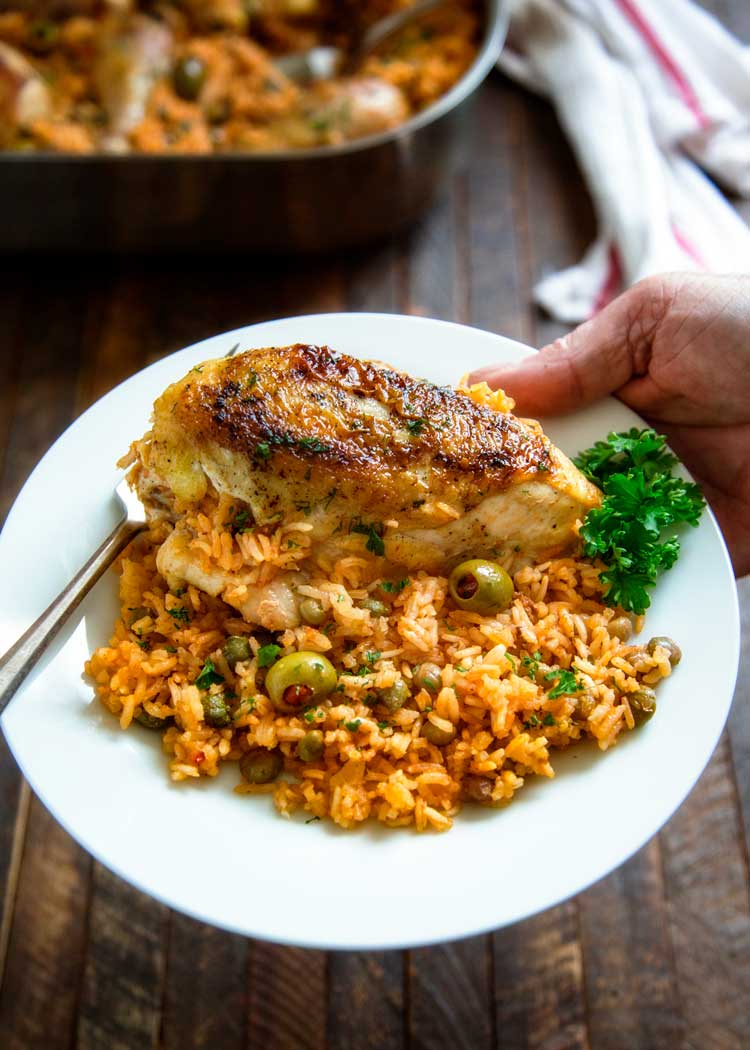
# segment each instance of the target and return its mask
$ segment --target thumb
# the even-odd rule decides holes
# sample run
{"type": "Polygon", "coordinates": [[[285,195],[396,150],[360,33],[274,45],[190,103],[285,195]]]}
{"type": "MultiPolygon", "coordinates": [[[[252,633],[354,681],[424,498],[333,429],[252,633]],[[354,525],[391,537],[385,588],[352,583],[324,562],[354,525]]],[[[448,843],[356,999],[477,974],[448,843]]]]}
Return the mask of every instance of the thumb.
{"type": "Polygon", "coordinates": [[[561,414],[574,411],[615,391],[634,377],[647,374],[653,336],[666,309],[664,283],[657,279],[642,281],[617,299],[598,315],[519,364],[489,366],[472,374],[470,382],[486,381],[493,388],[501,387],[516,400],[516,411],[522,415],[535,416],[561,414]]]}

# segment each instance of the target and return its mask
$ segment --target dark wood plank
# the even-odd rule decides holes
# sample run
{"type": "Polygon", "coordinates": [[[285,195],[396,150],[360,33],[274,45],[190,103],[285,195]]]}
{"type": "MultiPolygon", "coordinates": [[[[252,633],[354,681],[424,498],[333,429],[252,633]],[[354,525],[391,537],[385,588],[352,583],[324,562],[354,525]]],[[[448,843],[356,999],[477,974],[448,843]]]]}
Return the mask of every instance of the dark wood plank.
{"type": "Polygon", "coordinates": [[[128,886],[108,870],[97,864],[94,871],[86,962],[77,1014],[76,1047],[80,1050],[142,1050],[157,1046],[164,992],[164,948],[168,911],[163,906],[128,886]]]}
{"type": "Polygon", "coordinates": [[[0,1041],[5,1050],[68,1050],[76,1024],[76,1004],[86,937],[86,924],[91,862],[35,798],[32,802],[26,829],[21,874],[19,878],[2,987],[0,991],[0,1041]]]}
{"type": "Polygon", "coordinates": [[[406,1046],[404,1026],[404,971],[403,952],[340,953],[334,951],[329,958],[329,996],[327,1027],[327,1050],[400,1050],[406,1046]]]}
{"type": "MultiPolygon", "coordinates": [[[[10,847],[3,865],[8,882],[0,940],[0,1027],[12,1047],[67,1046],[75,1023],[76,998],[83,958],[91,862],[35,799],[29,804],[28,789],[22,788],[12,760],[3,744],[2,794],[9,807],[3,810],[3,834],[10,847]],[[14,830],[8,842],[8,826],[14,830]]],[[[70,420],[75,408],[77,375],[99,302],[100,287],[95,281],[89,290],[78,286],[69,275],[17,270],[5,286],[18,296],[19,319],[6,331],[3,349],[9,375],[17,380],[9,387],[13,398],[3,422],[5,452],[0,479],[0,518],[4,515],[34,465],[70,420]]]]}
{"type": "MultiPolygon", "coordinates": [[[[575,901],[570,901],[516,926],[497,932],[494,936],[494,979],[498,1050],[588,1050],[589,1045],[584,1004],[581,992],[583,981],[582,959],[579,938],[578,911],[575,901]]],[[[608,1050],[605,1043],[592,1045],[595,1050],[608,1050]]]]}
{"type": "Polygon", "coordinates": [[[468,247],[466,253],[468,272],[468,319],[472,324],[529,343],[532,337],[529,297],[528,207],[522,143],[527,103],[519,90],[498,76],[492,76],[479,98],[472,163],[468,176],[468,247]]]}
{"type": "Polygon", "coordinates": [[[677,979],[686,1033],[686,1046],[699,1050],[738,1050],[745,1045],[750,1025],[750,893],[728,746],[725,736],[694,791],[661,833],[677,979]]]}
{"type": "Polygon", "coordinates": [[[327,957],[323,952],[283,947],[256,941],[251,945],[250,992],[248,1019],[248,1050],[326,1050],[327,957]]]}
{"type": "Polygon", "coordinates": [[[449,1046],[454,1050],[491,1050],[495,1045],[493,998],[493,966],[491,938],[484,936],[409,952],[409,1019],[409,1050],[436,1050],[449,1046]]]}
{"type": "Polygon", "coordinates": [[[647,1046],[653,1050],[668,1050],[681,1044],[684,1032],[674,967],[673,948],[664,891],[661,854],[658,839],[654,839],[632,859],[607,878],[598,883],[579,898],[582,944],[588,1008],[588,1023],[592,1046],[616,1050],[647,1046]]]}
{"type": "Polygon", "coordinates": [[[462,175],[454,180],[453,184],[409,237],[406,255],[408,302],[408,313],[452,321],[465,321],[468,315],[468,291],[466,258],[462,255],[466,248],[467,227],[466,204],[466,178],[462,175]]]}
{"type": "Polygon", "coordinates": [[[163,1015],[161,1021],[160,1047],[164,1050],[216,1050],[244,1050],[246,1043],[246,1009],[248,942],[245,938],[229,934],[176,913],[170,915],[163,1015]]]}
{"type": "Polygon", "coordinates": [[[750,854],[750,576],[738,582],[741,614],[741,657],[736,690],[733,704],[729,719],[729,736],[735,781],[738,797],[745,843],[746,857],[750,854]]]}

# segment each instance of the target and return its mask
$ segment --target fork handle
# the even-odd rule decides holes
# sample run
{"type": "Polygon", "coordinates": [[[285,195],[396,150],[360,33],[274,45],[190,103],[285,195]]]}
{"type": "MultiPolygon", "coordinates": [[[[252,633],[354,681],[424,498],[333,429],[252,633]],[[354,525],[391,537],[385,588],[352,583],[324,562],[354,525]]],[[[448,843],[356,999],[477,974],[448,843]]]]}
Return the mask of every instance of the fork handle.
{"type": "Polygon", "coordinates": [[[33,667],[48,649],[59,632],[93,586],[118,555],[144,526],[122,520],[82,568],[42,614],[0,660],[0,715],[2,713],[33,667]]]}

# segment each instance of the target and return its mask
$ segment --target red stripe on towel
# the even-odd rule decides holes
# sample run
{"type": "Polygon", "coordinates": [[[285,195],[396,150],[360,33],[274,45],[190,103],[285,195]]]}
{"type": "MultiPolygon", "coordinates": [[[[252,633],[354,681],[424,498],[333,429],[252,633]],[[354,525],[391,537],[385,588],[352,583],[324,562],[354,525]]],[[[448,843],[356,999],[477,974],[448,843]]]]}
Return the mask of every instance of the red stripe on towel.
{"type": "Polygon", "coordinates": [[[616,245],[612,244],[609,250],[608,266],[605,278],[594,302],[590,316],[594,316],[613,300],[619,291],[622,283],[622,270],[616,245]]]}
{"type": "Polygon", "coordinates": [[[682,250],[703,270],[708,270],[708,267],[701,253],[695,245],[678,227],[673,224],[672,228],[675,239],[682,250]]]}
{"type": "Polygon", "coordinates": [[[640,34],[664,72],[671,80],[686,106],[694,115],[701,129],[709,128],[712,122],[702,109],[699,100],[688,79],[670,54],[653,28],[646,19],[633,0],[615,0],[618,5],[634,27],[640,34]]]}

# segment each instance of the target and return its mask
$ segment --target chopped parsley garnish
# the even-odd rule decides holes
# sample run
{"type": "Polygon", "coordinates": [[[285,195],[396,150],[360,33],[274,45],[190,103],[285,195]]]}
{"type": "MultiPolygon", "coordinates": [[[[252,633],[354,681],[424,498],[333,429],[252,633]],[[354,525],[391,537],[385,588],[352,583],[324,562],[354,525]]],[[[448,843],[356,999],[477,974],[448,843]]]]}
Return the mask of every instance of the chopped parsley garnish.
{"type": "Polygon", "coordinates": [[[382,655],[380,651],[367,651],[364,655],[365,661],[371,665],[375,663],[380,659],[382,655]]]}
{"type": "Polygon", "coordinates": [[[538,650],[532,654],[522,657],[521,662],[522,667],[529,672],[529,677],[535,677],[538,671],[541,660],[541,652],[538,650]]]}
{"type": "Polygon", "coordinates": [[[386,721],[382,721],[384,722],[379,722],[377,723],[378,729],[382,731],[388,728],[390,728],[390,723],[386,721]]]}
{"type": "Polygon", "coordinates": [[[511,666],[515,672],[517,668],[517,661],[513,656],[506,652],[505,657],[511,665],[511,666]]]}
{"type": "Polygon", "coordinates": [[[232,520],[228,524],[233,534],[241,533],[248,530],[248,523],[250,519],[250,512],[246,510],[238,510],[235,514],[232,520]]]}
{"type": "Polygon", "coordinates": [[[564,695],[570,695],[581,691],[582,687],[574,671],[558,668],[551,670],[544,675],[545,680],[549,681],[556,678],[556,683],[548,695],[550,699],[554,699],[564,695]]]}
{"type": "Polygon", "coordinates": [[[136,643],[143,651],[149,651],[149,642],[146,640],[140,640],[136,643]]]}
{"type": "Polygon", "coordinates": [[[308,501],[295,501],[295,508],[299,511],[305,514],[305,516],[309,516],[312,511],[312,504],[308,501]]]}
{"type": "Polygon", "coordinates": [[[258,381],[258,374],[254,371],[250,371],[247,378],[245,382],[246,387],[250,389],[254,388],[258,381]]]}
{"type": "Polygon", "coordinates": [[[528,720],[524,723],[525,727],[536,727],[541,724],[540,720],[536,714],[532,713],[528,720]]]}
{"type": "Polygon", "coordinates": [[[308,825],[314,822],[318,822],[322,819],[321,818],[317,816],[313,816],[305,821],[305,825],[308,825]]]}
{"type": "Polygon", "coordinates": [[[651,429],[634,430],[612,434],[579,455],[575,461],[580,470],[603,491],[604,499],[601,507],[589,511],[580,532],[585,556],[602,560],[607,566],[601,575],[606,603],[640,615],[651,605],[648,590],[653,587],[659,574],[671,568],[679,556],[680,544],[675,536],[662,537],[665,529],[684,523],[697,526],[706,502],[698,486],[671,474],[678,460],[666,447],[664,438],[651,429]]]}
{"type": "Polygon", "coordinates": [[[385,547],[382,538],[383,525],[379,523],[365,523],[360,520],[356,520],[351,523],[350,532],[361,534],[367,536],[366,549],[377,556],[383,556],[385,553],[385,547]]]}
{"type": "Polygon", "coordinates": [[[176,621],[186,623],[190,621],[190,614],[188,610],[181,606],[179,606],[174,608],[167,610],[168,614],[176,621]]]}
{"type": "Polygon", "coordinates": [[[556,726],[556,721],[553,715],[549,712],[547,712],[544,717],[542,725],[547,726],[556,726]]]}
{"type": "Polygon", "coordinates": [[[271,455],[271,449],[268,442],[261,442],[256,445],[255,454],[255,458],[263,460],[268,460],[271,455]]]}
{"type": "Polygon", "coordinates": [[[222,683],[224,680],[223,676],[216,671],[214,663],[207,658],[201,671],[195,680],[195,684],[199,689],[206,690],[212,685],[222,683]]]}
{"type": "Polygon", "coordinates": [[[418,436],[421,434],[427,422],[425,418],[422,417],[406,421],[406,428],[411,435],[418,436]]]}
{"type": "Polygon", "coordinates": [[[172,654],[176,654],[178,650],[174,647],[170,646],[166,646],[165,649],[166,652],[172,654]]]}
{"type": "Polygon", "coordinates": [[[396,582],[384,581],[379,585],[383,591],[387,593],[399,593],[410,584],[411,580],[408,578],[404,578],[396,582]]]}
{"type": "Polygon", "coordinates": [[[362,723],[362,719],[357,719],[344,723],[344,727],[351,732],[357,732],[360,727],[362,723]]]}
{"type": "Polygon", "coordinates": [[[202,374],[203,370],[202,366],[196,366],[191,369],[191,373],[195,373],[202,374]]]}
{"type": "Polygon", "coordinates": [[[280,646],[272,643],[263,646],[257,651],[258,668],[264,668],[269,667],[276,662],[282,650],[280,646]]]}
{"type": "Polygon", "coordinates": [[[330,446],[323,443],[316,437],[308,437],[298,439],[297,444],[300,449],[303,450],[315,453],[322,453],[330,450],[330,446]]]}

